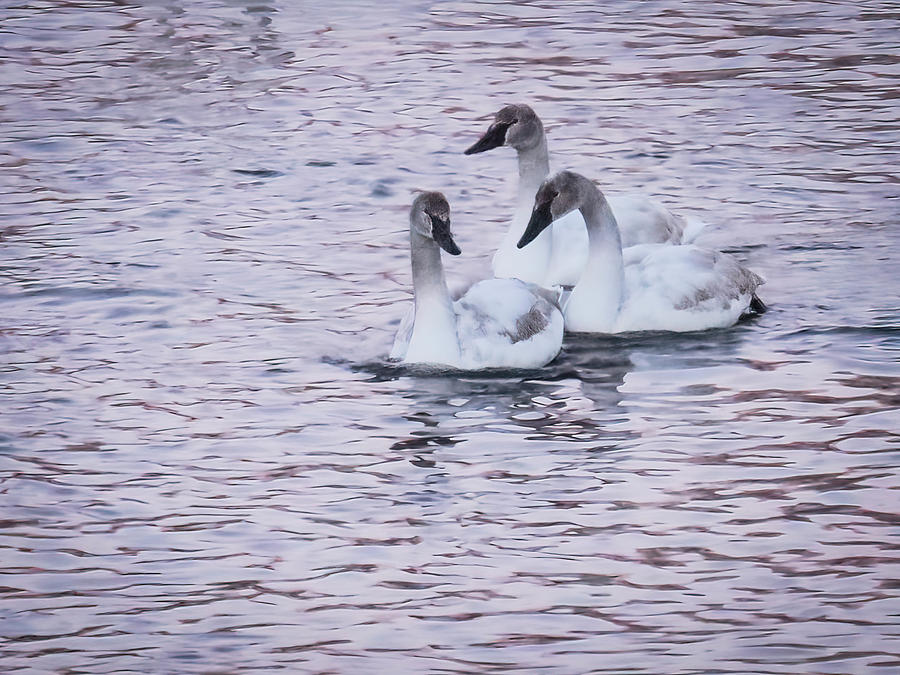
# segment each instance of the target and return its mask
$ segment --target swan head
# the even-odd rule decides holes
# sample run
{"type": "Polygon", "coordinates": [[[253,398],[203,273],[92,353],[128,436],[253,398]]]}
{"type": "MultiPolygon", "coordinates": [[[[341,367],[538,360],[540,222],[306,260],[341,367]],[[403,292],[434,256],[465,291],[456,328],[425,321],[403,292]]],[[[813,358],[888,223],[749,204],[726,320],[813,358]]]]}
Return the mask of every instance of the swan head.
{"type": "Polygon", "coordinates": [[[585,182],[593,186],[587,179],[573,172],[564,170],[549,178],[543,182],[536,193],[532,214],[524,232],[517,244],[517,248],[521,249],[536,238],[545,229],[555,221],[581,206],[585,190],[585,182]]]}
{"type": "Polygon", "coordinates": [[[415,197],[410,212],[410,222],[412,230],[422,236],[433,240],[443,249],[451,255],[459,255],[461,251],[453,239],[450,227],[450,207],[446,198],[441,192],[422,192],[415,197]]]}
{"type": "Polygon", "coordinates": [[[517,150],[526,150],[538,144],[544,136],[544,130],[540,119],[530,106],[523,104],[504,105],[495,115],[493,122],[479,140],[465,150],[464,154],[469,155],[487,151],[505,145],[512,147],[517,150]]]}

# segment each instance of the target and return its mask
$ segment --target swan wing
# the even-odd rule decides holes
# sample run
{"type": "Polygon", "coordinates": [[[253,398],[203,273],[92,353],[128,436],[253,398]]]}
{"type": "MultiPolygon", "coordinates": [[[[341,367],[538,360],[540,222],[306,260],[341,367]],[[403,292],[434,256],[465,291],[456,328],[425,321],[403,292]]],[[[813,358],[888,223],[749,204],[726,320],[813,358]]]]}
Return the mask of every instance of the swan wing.
{"type": "Polygon", "coordinates": [[[605,195],[618,224],[623,248],[650,243],[666,243],[681,244],[686,223],[684,219],[672,213],[656,201],[644,195],[634,194],[605,195]]]}
{"type": "Polygon", "coordinates": [[[415,321],[415,305],[411,304],[407,311],[401,319],[389,357],[392,360],[403,360],[406,356],[413,330],[415,321]]]}
{"type": "Polygon", "coordinates": [[[646,245],[629,252],[625,270],[626,297],[617,324],[617,330],[656,330],[687,331],[732,325],[747,310],[757,287],[763,283],[763,279],[742,265],[730,255],[692,245],[674,246],[646,245]]]}
{"type": "Polygon", "coordinates": [[[543,293],[535,292],[532,286],[516,279],[487,279],[476,284],[454,305],[457,316],[457,329],[464,367],[473,368],[505,367],[516,368],[530,368],[542,366],[554,359],[562,346],[563,320],[558,307],[543,293]]]}

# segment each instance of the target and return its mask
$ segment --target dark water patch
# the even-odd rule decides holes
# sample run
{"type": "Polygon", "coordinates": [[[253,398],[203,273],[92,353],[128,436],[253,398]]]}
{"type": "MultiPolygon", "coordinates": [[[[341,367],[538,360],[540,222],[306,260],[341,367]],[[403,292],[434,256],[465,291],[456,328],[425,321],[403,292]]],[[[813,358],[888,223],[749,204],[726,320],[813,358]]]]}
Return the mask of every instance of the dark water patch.
{"type": "Polygon", "coordinates": [[[23,297],[36,298],[55,298],[59,300],[51,300],[50,304],[67,300],[79,301],[83,300],[96,301],[133,297],[174,297],[180,294],[181,290],[175,290],[119,287],[115,286],[78,284],[68,287],[47,287],[26,289],[16,294],[0,294],[0,301],[11,300],[23,297]]]}
{"type": "Polygon", "coordinates": [[[800,244],[779,246],[780,250],[787,251],[808,251],[831,250],[859,250],[867,247],[839,242],[820,242],[822,243],[798,245],[800,244]]]}
{"type": "Polygon", "coordinates": [[[285,175],[283,172],[271,169],[233,169],[232,171],[239,174],[259,178],[270,178],[279,177],[285,175]]]}
{"type": "Polygon", "coordinates": [[[895,325],[885,325],[875,324],[860,326],[836,326],[820,325],[806,326],[786,333],[786,337],[817,336],[844,338],[842,337],[865,339],[893,339],[900,338],[900,321],[895,325]]]}
{"type": "MultiPolygon", "coordinates": [[[[377,361],[350,365],[351,369],[357,372],[364,372],[370,374],[374,381],[386,381],[395,380],[401,377],[430,378],[442,379],[446,378],[469,381],[490,380],[505,381],[545,374],[545,369],[488,368],[476,370],[463,370],[435,364],[408,364],[400,362],[384,361],[377,361]]],[[[332,358],[331,363],[339,362],[332,358]]]]}

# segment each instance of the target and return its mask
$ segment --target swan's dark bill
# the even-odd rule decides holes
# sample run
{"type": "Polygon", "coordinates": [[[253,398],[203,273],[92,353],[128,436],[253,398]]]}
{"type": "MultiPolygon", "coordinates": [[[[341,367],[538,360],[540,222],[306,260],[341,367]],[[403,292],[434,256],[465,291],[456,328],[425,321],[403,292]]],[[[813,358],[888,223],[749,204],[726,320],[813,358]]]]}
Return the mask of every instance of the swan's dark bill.
{"type": "Polygon", "coordinates": [[[528,224],[523,234],[517,244],[517,248],[521,249],[532,241],[548,226],[553,222],[553,217],[551,213],[551,201],[547,200],[537,205],[534,209],[528,224]]]}
{"type": "Polygon", "coordinates": [[[432,236],[435,242],[448,253],[452,255],[459,255],[461,251],[453,239],[450,230],[450,223],[448,219],[444,219],[429,213],[432,225],[432,236]]]}
{"type": "Polygon", "coordinates": [[[497,122],[490,126],[483,136],[474,144],[464,151],[464,155],[469,155],[484,152],[504,145],[507,130],[511,125],[511,123],[497,122]]]}

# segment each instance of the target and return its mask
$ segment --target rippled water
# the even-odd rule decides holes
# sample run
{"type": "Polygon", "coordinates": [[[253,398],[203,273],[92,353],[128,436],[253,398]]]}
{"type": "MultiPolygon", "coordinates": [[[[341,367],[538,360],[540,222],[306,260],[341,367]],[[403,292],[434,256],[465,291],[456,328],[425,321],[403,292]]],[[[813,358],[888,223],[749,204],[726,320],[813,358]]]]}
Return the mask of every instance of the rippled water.
{"type": "Polygon", "coordinates": [[[900,192],[897,187],[900,12],[892,2],[392,3],[126,2],[5,2],[0,24],[2,149],[2,425],[0,663],[4,672],[103,673],[399,672],[696,673],[894,673],[900,666],[897,511],[900,380],[900,192]],[[765,276],[769,314],[733,329],[680,336],[651,335],[567,340],[562,357],[543,371],[457,377],[417,374],[384,363],[410,294],[406,216],[412,188],[442,189],[451,201],[462,258],[446,261],[452,277],[482,270],[512,209],[512,151],[462,156],[500,104],[530,101],[546,121],[554,163],[584,172],[610,191],[640,190],[711,224],[700,243],[729,250],[765,276]]]}

